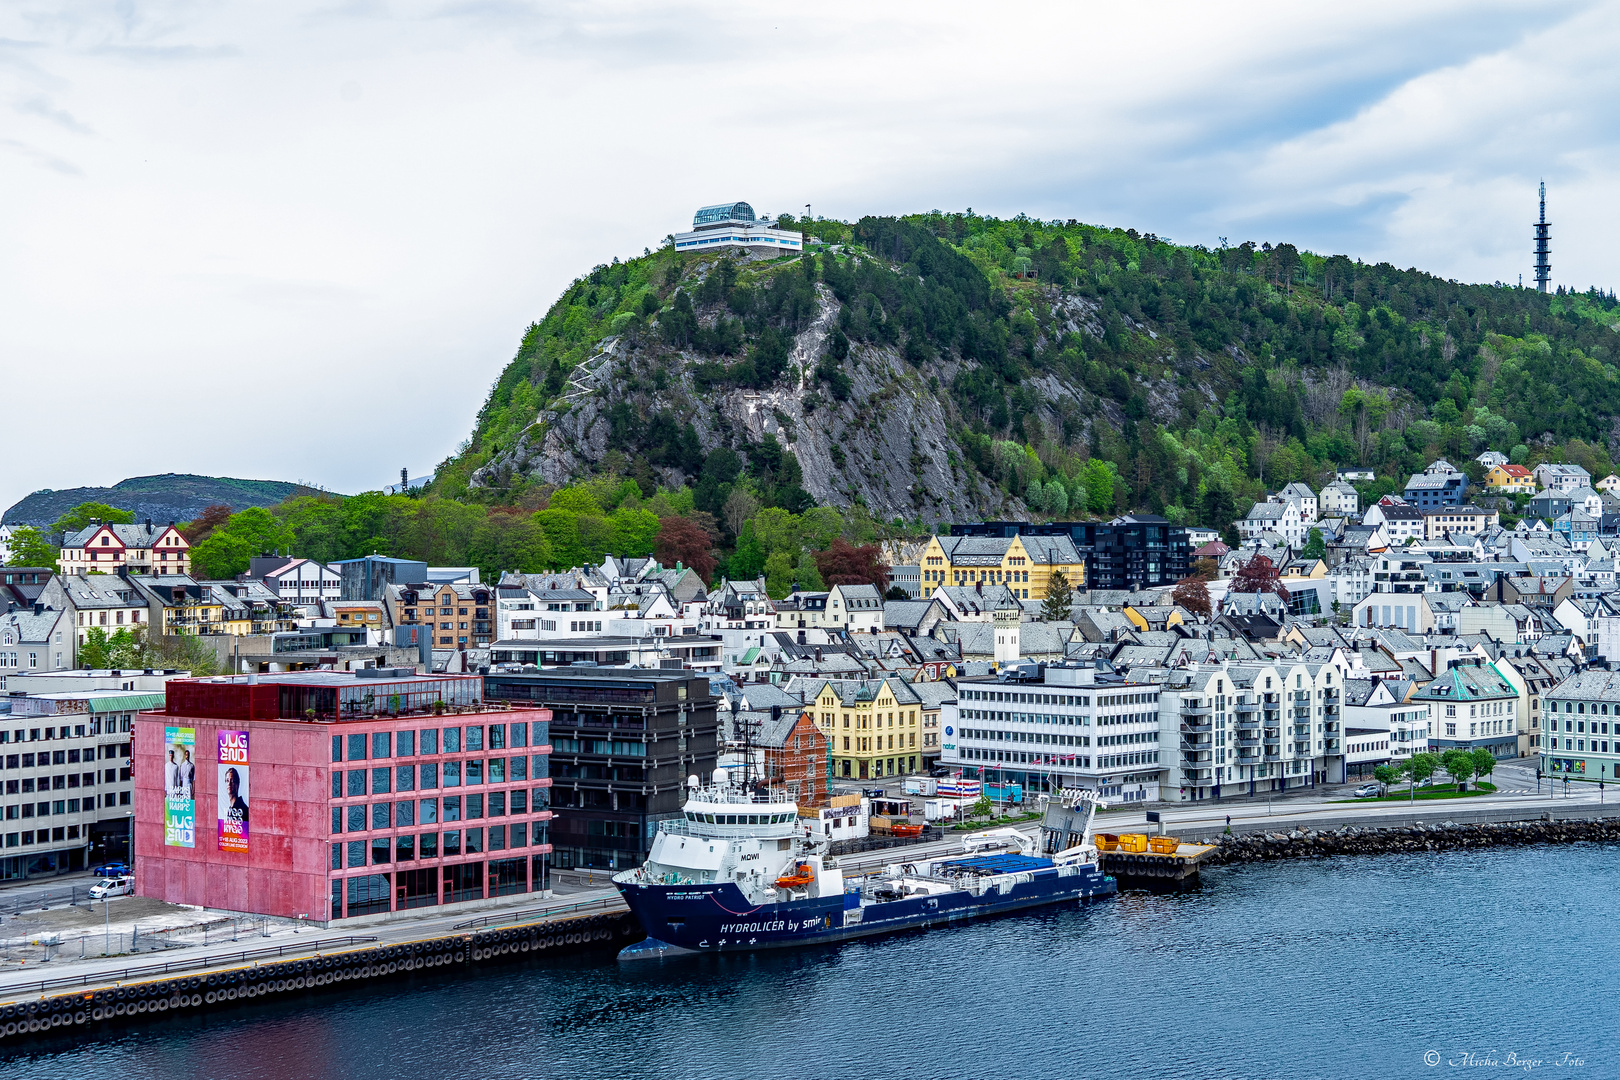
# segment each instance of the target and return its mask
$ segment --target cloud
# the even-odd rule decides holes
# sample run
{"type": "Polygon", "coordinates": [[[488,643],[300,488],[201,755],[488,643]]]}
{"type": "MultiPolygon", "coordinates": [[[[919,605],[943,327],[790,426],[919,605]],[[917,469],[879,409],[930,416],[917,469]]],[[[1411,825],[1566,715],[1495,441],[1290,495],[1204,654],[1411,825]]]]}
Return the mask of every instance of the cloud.
{"type": "MultiPolygon", "coordinates": [[[[340,491],[384,484],[405,463],[418,475],[459,444],[522,331],[578,273],[655,244],[701,204],[740,196],[764,211],[801,208],[843,217],[934,208],[1092,220],[1197,242],[1273,240],[1477,280],[1510,280],[1529,264],[1535,181],[1549,180],[1557,281],[1608,286],[1620,217],[1610,205],[1620,137],[1613,111],[1620,0],[1306,6],[1280,3],[1028,4],[989,15],[981,3],[833,0],[811,5],[483,0],[342,0],[255,6],[153,1],[0,9],[0,100],[13,102],[18,130],[0,144],[1,207],[0,354],[20,358],[17,393],[45,393],[65,369],[93,385],[126,386],[129,371],[166,393],[275,408],[277,436],[200,442],[137,433],[111,457],[94,441],[60,439],[44,415],[19,415],[0,506],[29,491],[166,471],[313,477],[340,491]],[[266,373],[274,373],[279,396],[263,402],[266,373]]],[[[78,402],[84,430],[123,430],[129,404],[114,392],[78,402]]]]}

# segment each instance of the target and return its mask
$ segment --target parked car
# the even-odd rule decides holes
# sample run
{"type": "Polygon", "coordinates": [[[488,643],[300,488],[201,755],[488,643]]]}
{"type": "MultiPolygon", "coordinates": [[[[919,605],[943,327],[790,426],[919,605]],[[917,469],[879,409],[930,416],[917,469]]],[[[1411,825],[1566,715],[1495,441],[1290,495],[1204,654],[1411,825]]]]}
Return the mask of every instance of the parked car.
{"type": "Polygon", "coordinates": [[[131,894],[133,890],[133,878],[129,876],[118,876],[105,878],[90,888],[89,893],[91,899],[96,900],[107,899],[131,894]]]}
{"type": "Polygon", "coordinates": [[[1355,798],[1364,798],[1375,797],[1381,795],[1383,791],[1381,785],[1374,783],[1369,783],[1359,786],[1352,793],[1355,798]]]}
{"type": "Polygon", "coordinates": [[[131,869],[126,863],[115,861],[92,868],[90,872],[97,877],[106,878],[125,876],[131,874],[131,869]]]}

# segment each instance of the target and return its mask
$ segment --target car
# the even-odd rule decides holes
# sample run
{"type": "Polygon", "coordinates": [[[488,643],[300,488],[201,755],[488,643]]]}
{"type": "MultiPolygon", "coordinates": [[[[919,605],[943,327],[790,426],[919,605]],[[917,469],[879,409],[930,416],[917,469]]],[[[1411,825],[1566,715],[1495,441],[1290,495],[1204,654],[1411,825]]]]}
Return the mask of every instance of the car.
{"type": "Polygon", "coordinates": [[[930,768],[929,775],[933,778],[945,778],[953,776],[957,770],[949,766],[937,765],[930,768]]]}
{"type": "Polygon", "coordinates": [[[103,900],[115,897],[129,895],[133,892],[133,878],[129,876],[106,877],[90,888],[89,895],[92,900],[103,900]]]}
{"type": "Polygon", "coordinates": [[[1381,785],[1374,783],[1367,783],[1356,788],[1352,793],[1355,798],[1364,798],[1375,797],[1381,795],[1383,790],[1381,785]]]}
{"type": "Polygon", "coordinates": [[[110,878],[123,876],[131,874],[131,869],[126,863],[114,861],[92,868],[90,872],[94,875],[101,878],[110,878]]]}

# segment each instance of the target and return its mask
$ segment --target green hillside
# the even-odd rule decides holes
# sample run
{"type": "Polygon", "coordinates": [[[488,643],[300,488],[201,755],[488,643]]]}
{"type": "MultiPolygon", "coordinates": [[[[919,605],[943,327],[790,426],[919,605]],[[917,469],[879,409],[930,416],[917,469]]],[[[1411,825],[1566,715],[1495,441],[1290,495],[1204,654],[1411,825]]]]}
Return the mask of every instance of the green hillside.
{"type": "Polygon", "coordinates": [[[645,492],[691,484],[699,507],[717,514],[738,487],[765,506],[846,506],[923,529],[968,514],[1077,516],[1146,509],[1184,522],[1224,527],[1265,491],[1297,479],[1319,484],[1335,466],[1374,466],[1380,479],[1365,494],[1397,490],[1407,474],[1442,454],[1460,465],[1490,447],[1527,462],[1564,457],[1607,473],[1620,397],[1614,297],[1597,293],[1544,295],[1510,286],[1461,284],[1418,271],[1254,243],[1212,250],[1084,224],[933,214],[814,223],[811,254],[760,262],[737,254],[677,254],[671,250],[597,268],[574,283],[525,337],[493,388],[466,446],[439,470],[439,494],[498,503],[537,499],[552,486],[607,473],[635,478],[645,492]]]}
{"type": "Polygon", "coordinates": [[[176,474],[128,478],[112,486],[35,491],[6,510],[3,523],[47,527],[75,506],[88,502],[101,503],[132,512],[138,522],[149,518],[155,522],[188,521],[209,505],[222,504],[237,508],[270,506],[299,493],[309,493],[311,489],[290,482],[176,474]]]}

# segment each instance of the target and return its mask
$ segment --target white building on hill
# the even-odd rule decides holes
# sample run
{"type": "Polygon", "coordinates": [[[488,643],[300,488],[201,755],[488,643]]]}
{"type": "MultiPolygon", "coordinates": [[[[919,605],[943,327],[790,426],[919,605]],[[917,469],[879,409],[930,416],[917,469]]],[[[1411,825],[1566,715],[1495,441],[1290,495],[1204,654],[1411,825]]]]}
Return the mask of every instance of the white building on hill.
{"type": "Polygon", "coordinates": [[[758,219],[749,203],[740,201],[703,207],[695,213],[691,231],[674,234],[675,250],[682,252],[695,252],[729,246],[775,253],[799,253],[802,249],[802,236],[800,232],[777,229],[771,219],[758,219]]]}

